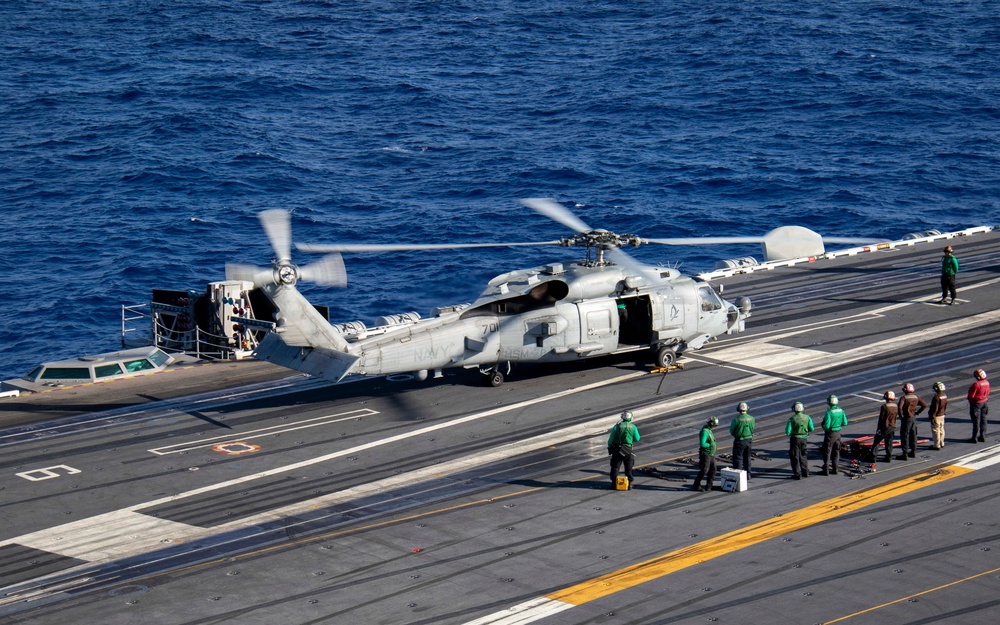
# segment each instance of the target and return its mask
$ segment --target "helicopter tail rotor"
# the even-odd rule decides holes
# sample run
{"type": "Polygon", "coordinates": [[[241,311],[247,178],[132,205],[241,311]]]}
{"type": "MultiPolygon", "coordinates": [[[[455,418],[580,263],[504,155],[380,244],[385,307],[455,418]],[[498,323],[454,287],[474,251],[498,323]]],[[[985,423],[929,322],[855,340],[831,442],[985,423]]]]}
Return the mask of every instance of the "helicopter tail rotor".
{"type": "Polygon", "coordinates": [[[289,211],[276,209],[260,212],[259,218],[276,256],[269,269],[245,264],[227,263],[226,268],[227,279],[251,281],[259,288],[275,285],[282,286],[293,286],[300,280],[309,281],[323,286],[344,287],[347,283],[346,269],[339,253],[329,254],[316,262],[301,268],[291,262],[291,228],[289,211]]]}

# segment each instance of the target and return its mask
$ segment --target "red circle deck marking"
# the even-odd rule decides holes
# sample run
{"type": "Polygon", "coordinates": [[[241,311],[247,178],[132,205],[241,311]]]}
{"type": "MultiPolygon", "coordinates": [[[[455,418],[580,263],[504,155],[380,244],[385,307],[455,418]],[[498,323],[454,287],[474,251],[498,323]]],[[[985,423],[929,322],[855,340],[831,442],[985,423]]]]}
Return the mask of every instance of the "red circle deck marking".
{"type": "Polygon", "coordinates": [[[211,450],[228,455],[238,455],[256,452],[262,448],[258,445],[244,442],[235,441],[237,442],[227,442],[211,446],[211,450]]]}

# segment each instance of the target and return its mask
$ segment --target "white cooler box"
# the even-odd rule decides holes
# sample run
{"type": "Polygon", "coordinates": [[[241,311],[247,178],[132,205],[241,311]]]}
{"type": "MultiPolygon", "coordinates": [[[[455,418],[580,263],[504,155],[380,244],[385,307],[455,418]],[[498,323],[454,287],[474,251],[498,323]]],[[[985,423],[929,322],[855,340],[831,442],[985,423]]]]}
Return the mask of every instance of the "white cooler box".
{"type": "Polygon", "coordinates": [[[737,470],[730,468],[723,468],[721,471],[721,486],[723,491],[732,492],[742,492],[747,490],[747,472],[744,470],[737,470]]]}

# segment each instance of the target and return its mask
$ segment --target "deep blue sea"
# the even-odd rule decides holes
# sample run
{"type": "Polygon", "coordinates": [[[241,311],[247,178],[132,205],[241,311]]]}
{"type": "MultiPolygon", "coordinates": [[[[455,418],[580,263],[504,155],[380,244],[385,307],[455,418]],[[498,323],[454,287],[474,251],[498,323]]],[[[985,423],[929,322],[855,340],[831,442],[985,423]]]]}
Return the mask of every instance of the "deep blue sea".
{"type": "MultiPolygon", "coordinates": [[[[952,0],[405,1],[352,0],[6,0],[0,4],[0,267],[5,277],[0,308],[0,380],[22,375],[40,361],[117,349],[121,305],[148,301],[152,288],[198,289],[223,277],[226,261],[266,264],[272,253],[255,215],[266,208],[291,209],[296,241],[428,243],[545,240],[565,234],[564,228],[520,206],[519,197],[556,197],[592,226],[647,236],[758,235],[777,225],[799,224],[829,235],[897,238],[909,232],[997,224],[1000,209],[1000,2],[952,0]]],[[[499,249],[347,256],[347,289],[302,288],[339,322],[471,301],[494,274],[579,255],[570,249],[499,249]]],[[[639,249],[636,257],[692,271],[711,269],[717,259],[756,254],[755,246],[639,249]]]]}

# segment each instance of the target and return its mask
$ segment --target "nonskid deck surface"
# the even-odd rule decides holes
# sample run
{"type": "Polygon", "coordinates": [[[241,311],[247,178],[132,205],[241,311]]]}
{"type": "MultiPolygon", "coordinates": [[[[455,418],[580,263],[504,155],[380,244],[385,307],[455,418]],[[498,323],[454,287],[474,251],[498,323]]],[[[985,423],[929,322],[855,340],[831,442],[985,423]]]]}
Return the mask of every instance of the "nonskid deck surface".
{"type": "MultiPolygon", "coordinates": [[[[571,623],[830,622],[993,621],[999,566],[996,562],[1000,440],[990,432],[985,443],[972,444],[965,391],[977,366],[989,371],[1000,342],[1000,248],[996,234],[951,239],[962,265],[957,305],[938,305],[940,243],[923,244],[723,279],[727,298],[750,296],[755,308],[746,331],[688,355],[684,369],[656,376],[626,358],[550,368],[517,367],[502,388],[479,387],[474,373],[453,372],[427,383],[369,380],[334,386],[251,363],[213,365],[154,376],[143,385],[66,389],[0,404],[0,494],[0,613],[8,623],[102,622],[211,623],[571,623]],[[875,464],[876,471],[859,474],[819,475],[820,432],[810,438],[810,478],[792,481],[783,429],[793,401],[803,401],[819,426],[827,394],[837,393],[850,419],[844,438],[871,435],[882,392],[912,381],[926,400],[934,380],[947,383],[951,400],[942,451],[923,443],[914,459],[875,464]],[[753,479],[746,493],[692,492],[698,428],[711,415],[719,416],[720,453],[729,452],[728,424],[741,400],[757,418],[753,479]],[[606,435],[624,406],[633,409],[641,434],[634,490],[612,491],[607,476],[606,435]]],[[[930,435],[928,420],[919,418],[920,438],[930,435]]]]}

